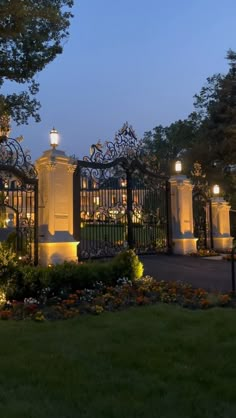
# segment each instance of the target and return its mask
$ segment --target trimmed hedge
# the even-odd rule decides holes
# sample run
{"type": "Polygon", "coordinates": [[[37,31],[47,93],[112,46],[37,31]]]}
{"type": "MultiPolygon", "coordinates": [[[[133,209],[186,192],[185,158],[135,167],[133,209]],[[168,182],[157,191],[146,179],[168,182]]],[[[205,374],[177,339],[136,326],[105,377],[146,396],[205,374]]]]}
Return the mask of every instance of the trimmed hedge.
{"type": "Polygon", "coordinates": [[[6,294],[7,300],[23,300],[30,297],[36,298],[44,292],[51,296],[60,296],[61,292],[72,292],[76,290],[81,290],[85,288],[91,289],[97,282],[102,282],[106,285],[111,286],[116,284],[118,278],[126,277],[130,280],[141,277],[143,273],[143,267],[137,256],[132,250],[128,250],[119,254],[113,259],[109,261],[97,261],[82,263],[73,263],[66,262],[61,265],[55,265],[51,267],[45,267],[19,266],[10,271],[8,275],[0,276],[0,287],[6,294]]]}

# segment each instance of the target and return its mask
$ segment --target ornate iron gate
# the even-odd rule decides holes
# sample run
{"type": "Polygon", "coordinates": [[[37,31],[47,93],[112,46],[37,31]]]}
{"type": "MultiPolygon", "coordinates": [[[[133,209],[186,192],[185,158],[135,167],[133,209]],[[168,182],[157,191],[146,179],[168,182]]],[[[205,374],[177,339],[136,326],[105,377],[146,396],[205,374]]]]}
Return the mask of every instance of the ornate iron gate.
{"type": "Polygon", "coordinates": [[[149,170],[141,160],[141,142],[137,140],[133,129],[126,124],[115,137],[114,142],[107,142],[104,147],[99,143],[91,146],[91,156],[78,161],[77,168],[74,174],[74,229],[75,237],[79,242],[79,259],[83,259],[112,256],[123,249],[127,248],[134,248],[137,253],[152,253],[160,251],[165,252],[170,250],[169,211],[169,202],[168,183],[166,178],[149,170]]]}
{"type": "Polygon", "coordinates": [[[208,201],[206,197],[203,193],[199,192],[195,192],[194,194],[193,192],[193,210],[194,230],[194,234],[195,238],[198,238],[197,244],[197,248],[198,250],[202,249],[206,249],[208,248],[209,226],[209,208],[208,201]]]}
{"type": "Polygon", "coordinates": [[[194,184],[193,191],[193,210],[194,232],[194,236],[198,238],[197,245],[197,250],[206,249],[213,249],[212,221],[212,215],[210,194],[210,190],[206,179],[206,175],[203,173],[201,164],[199,162],[195,162],[193,166],[193,171],[191,172],[193,184],[194,184]]]}
{"type": "Polygon", "coordinates": [[[1,136],[0,139],[0,241],[7,241],[12,247],[19,257],[23,257],[37,264],[38,262],[38,238],[37,227],[38,221],[37,217],[38,199],[38,187],[37,174],[35,168],[31,163],[31,157],[27,153],[25,154],[20,144],[20,138],[16,139],[1,136]]]}

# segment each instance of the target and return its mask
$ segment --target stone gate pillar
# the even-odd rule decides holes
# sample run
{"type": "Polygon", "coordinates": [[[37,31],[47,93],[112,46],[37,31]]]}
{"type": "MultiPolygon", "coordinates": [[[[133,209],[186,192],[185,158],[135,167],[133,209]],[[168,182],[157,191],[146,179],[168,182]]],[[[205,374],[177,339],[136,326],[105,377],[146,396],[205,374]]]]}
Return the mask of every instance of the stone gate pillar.
{"type": "Polygon", "coordinates": [[[185,175],[178,174],[171,177],[169,181],[170,182],[171,204],[172,242],[173,246],[172,247],[174,254],[179,254],[184,255],[192,252],[196,252],[196,246],[197,238],[194,237],[193,230],[193,217],[192,196],[192,192],[193,186],[191,182],[185,175]]]}
{"type": "Polygon", "coordinates": [[[221,251],[225,251],[231,249],[233,245],[233,237],[230,236],[230,215],[229,217],[230,206],[228,202],[221,197],[213,197],[210,202],[211,206],[212,230],[212,236],[213,246],[214,250],[221,251]]]}
{"type": "Polygon", "coordinates": [[[77,250],[78,242],[73,237],[73,174],[75,166],[69,157],[62,151],[53,146],[52,149],[45,151],[41,157],[36,162],[36,167],[38,172],[39,186],[39,264],[43,265],[56,264],[66,261],[77,261],[77,250]]]}

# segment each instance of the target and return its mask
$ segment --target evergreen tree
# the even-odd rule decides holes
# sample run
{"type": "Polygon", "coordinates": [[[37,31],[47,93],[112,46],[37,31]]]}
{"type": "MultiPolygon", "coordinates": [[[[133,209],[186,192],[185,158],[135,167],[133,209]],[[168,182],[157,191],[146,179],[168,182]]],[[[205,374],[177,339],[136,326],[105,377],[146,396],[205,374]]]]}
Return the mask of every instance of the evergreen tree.
{"type": "Polygon", "coordinates": [[[215,75],[207,79],[207,85],[202,88],[200,94],[195,96],[195,106],[202,118],[202,122],[198,135],[198,143],[204,143],[205,151],[205,164],[208,165],[210,161],[215,161],[223,167],[225,167],[229,164],[235,164],[236,160],[236,53],[231,50],[227,51],[227,58],[229,65],[229,72],[224,76],[220,74],[215,75]]]}

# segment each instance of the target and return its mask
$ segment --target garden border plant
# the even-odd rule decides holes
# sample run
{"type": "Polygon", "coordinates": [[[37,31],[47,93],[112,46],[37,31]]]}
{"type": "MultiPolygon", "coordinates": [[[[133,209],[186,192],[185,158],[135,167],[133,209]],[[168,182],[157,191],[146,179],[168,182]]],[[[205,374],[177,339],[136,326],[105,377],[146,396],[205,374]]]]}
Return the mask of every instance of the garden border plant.
{"type": "Polygon", "coordinates": [[[112,260],[101,262],[96,261],[84,263],[66,263],[49,267],[18,266],[13,269],[9,266],[8,274],[4,271],[0,278],[0,319],[32,319],[39,321],[71,318],[77,315],[86,313],[99,314],[105,311],[113,311],[125,309],[131,306],[139,306],[158,303],[176,304],[186,308],[195,309],[205,309],[216,306],[236,308],[236,298],[234,294],[209,293],[203,289],[195,289],[191,285],[177,281],[168,282],[156,280],[149,276],[143,277],[143,266],[138,257],[131,249],[119,254],[112,260]]]}
{"type": "Polygon", "coordinates": [[[114,286],[120,277],[126,277],[130,280],[141,277],[143,273],[143,265],[133,250],[128,250],[118,254],[113,260],[105,261],[92,261],[84,263],[66,262],[62,264],[45,267],[15,264],[13,267],[11,261],[7,266],[7,262],[4,271],[0,276],[0,289],[5,292],[7,300],[16,300],[20,301],[30,297],[36,298],[47,288],[48,296],[59,296],[63,293],[70,293],[77,290],[81,290],[85,288],[89,289],[93,287],[94,283],[101,281],[106,285],[114,286]]]}

